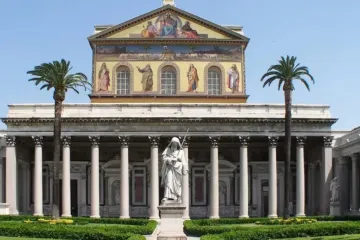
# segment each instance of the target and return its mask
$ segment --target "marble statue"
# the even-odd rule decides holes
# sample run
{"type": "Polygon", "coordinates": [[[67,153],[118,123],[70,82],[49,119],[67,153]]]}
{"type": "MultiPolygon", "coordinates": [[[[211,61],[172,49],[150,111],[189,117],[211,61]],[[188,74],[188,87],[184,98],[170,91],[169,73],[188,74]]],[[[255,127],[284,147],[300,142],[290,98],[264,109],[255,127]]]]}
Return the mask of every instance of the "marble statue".
{"type": "Polygon", "coordinates": [[[177,202],[181,202],[182,188],[182,180],[183,176],[187,174],[188,169],[183,149],[179,139],[176,137],[172,137],[171,141],[164,151],[161,156],[162,162],[163,162],[161,172],[161,185],[164,186],[164,197],[162,200],[162,205],[168,200],[172,200],[177,202]]]}
{"type": "Polygon", "coordinates": [[[331,195],[330,202],[334,203],[335,202],[339,202],[339,195],[340,185],[338,183],[338,179],[336,176],[331,182],[330,187],[331,195]]]}

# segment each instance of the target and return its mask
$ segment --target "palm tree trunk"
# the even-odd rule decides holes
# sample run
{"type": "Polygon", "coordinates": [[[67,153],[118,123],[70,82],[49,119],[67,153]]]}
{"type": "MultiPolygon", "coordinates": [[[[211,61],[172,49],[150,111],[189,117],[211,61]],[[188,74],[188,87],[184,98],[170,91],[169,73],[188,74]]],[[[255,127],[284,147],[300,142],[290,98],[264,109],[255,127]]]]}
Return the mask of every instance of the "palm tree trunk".
{"type": "Polygon", "coordinates": [[[290,167],[291,157],[291,119],[292,99],[291,92],[292,94],[291,88],[287,88],[284,90],[285,100],[285,175],[285,191],[284,212],[284,218],[287,219],[290,217],[290,211],[289,207],[290,197],[290,183],[291,171],[290,167]]]}
{"type": "Polygon", "coordinates": [[[59,206],[60,202],[60,192],[59,171],[60,159],[61,151],[61,147],[60,143],[61,139],[61,121],[62,101],[60,100],[56,100],[55,98],[55,111],[54,130],[53,149],[54,147],[53,166],[53,197],[52,216],[55,220],[60,218],[59,206]]]}

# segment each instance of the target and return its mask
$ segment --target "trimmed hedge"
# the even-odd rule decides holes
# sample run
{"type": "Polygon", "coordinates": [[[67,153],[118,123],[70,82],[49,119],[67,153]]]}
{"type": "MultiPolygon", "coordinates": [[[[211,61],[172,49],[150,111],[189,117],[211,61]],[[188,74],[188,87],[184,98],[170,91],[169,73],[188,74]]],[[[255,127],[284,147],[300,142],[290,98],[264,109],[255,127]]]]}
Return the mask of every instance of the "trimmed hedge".
{"type": "MultiPolygon", "coordinates": [[[[60,218],[63,219],[71,219],[75,221],[73,222],[86,222],[90,223],[107,224],[114,224],[133,225],[140,225],[144,226],[148,224],[150,220],[144,219],[131,219],[109,218],[100,218],[80,217],[74,217],[70,218],[60,218]]],[[[40,217],[36,216],[28,215],[0,215],[0,222],[3,221],[23,221],[27,220],[36,221],[41,218],[46,219],[51,219],[51,217],[49,216],[40,217]]]]}
{"type": "MultiPolygon", "coordinates": [[[[79,226],[69,225],[37,224],[29,224],[18,222],[2,222],[0,225],[0,231],[2,236],[16,236],[36,238],[70,239],[87,240],[143,240],[146,238],[141,235],[151,234],[152,232],[148,226],[105,226],[79,226]]],[[[153,222],[151,222],[152,226],[153,222]]]]}
{"type": "Polygon", "coordinates": [[[228,231],[221,234],[213,235],[206,235],[201,237],[201,240],[245,240],[253,240],[276,239],[286,238],[309,237],[338,235],[353,234],[360,234],[360,223],[354,222],[324,222],[322,223],[313,224],[305,225],[295,225],[268,227],[249,227],[240,231],[228,231]]]}

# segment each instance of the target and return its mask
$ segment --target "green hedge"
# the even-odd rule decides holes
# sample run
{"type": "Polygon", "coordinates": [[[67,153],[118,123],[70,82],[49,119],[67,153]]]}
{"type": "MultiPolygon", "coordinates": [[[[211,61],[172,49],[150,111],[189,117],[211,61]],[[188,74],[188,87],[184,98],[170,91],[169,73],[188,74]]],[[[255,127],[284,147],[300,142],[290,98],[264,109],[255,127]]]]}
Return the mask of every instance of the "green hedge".
{"type": "MultiPolygon", "coordinates": [[[[130,219],[110,218],[100,218],[80,217],[73,217],[70,219],[72,219],[76,222],[86,222],[90,223],[107,224],[114,224],[135,225],[140,225],[144,226],[148,224],[150,220],[144,219],[130,219]]],[[[49,216],[40,217],[36,216],[28,215],[16,215],[18,216],[10,215],[0,215],[0,222],[3,221],[23,221],[27,220],[36,221],[36,220],[41,218],[46,219],[51,219],[51,217],[49,216]]]]}
{"type": "Polygon", "coordinates": [[[29,224],[18,222],[2,222],[0,225],[0,232],[2,236],[15,236],[37,238],[69,239],[86,240],[129,240],[142,240],[146,239],[143,235],[151,234],[152,232],[148,226],[105,226],[98,225],[92,226],[78,226],[70,225],[34,224],[29,223],[29,224]]]}
{"type": "Polygon", "coordinates": [[[253,240],[276,239],[286,238],[309,237],[338,235],[353,234],[360,234],[360,223],[354,222],[324,222],[322,223],[313,224],[305,225],[298,225],[267,227],[249,227],[240,231],[228,231],[221,234],[213,235],[206,235],[201,237],[201,240],[253,240]]]}

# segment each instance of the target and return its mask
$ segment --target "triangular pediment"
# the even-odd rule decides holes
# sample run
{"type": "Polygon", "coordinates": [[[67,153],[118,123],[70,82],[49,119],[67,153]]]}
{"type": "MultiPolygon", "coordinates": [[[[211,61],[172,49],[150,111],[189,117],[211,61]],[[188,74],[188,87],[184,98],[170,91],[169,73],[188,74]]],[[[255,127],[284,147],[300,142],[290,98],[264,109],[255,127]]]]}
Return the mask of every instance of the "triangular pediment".
{"type": "Polygon", "coordinates": [[[101,31],[89,37],[89,41],[96,40],[132,39],[195,39],[203,39],[238,40],[247,42],[250,40],[241,34],[222,26],[216,24],[170,5],[166,5],[162,7],[132,19],[121,24],[105,28],[101,31]]]}

